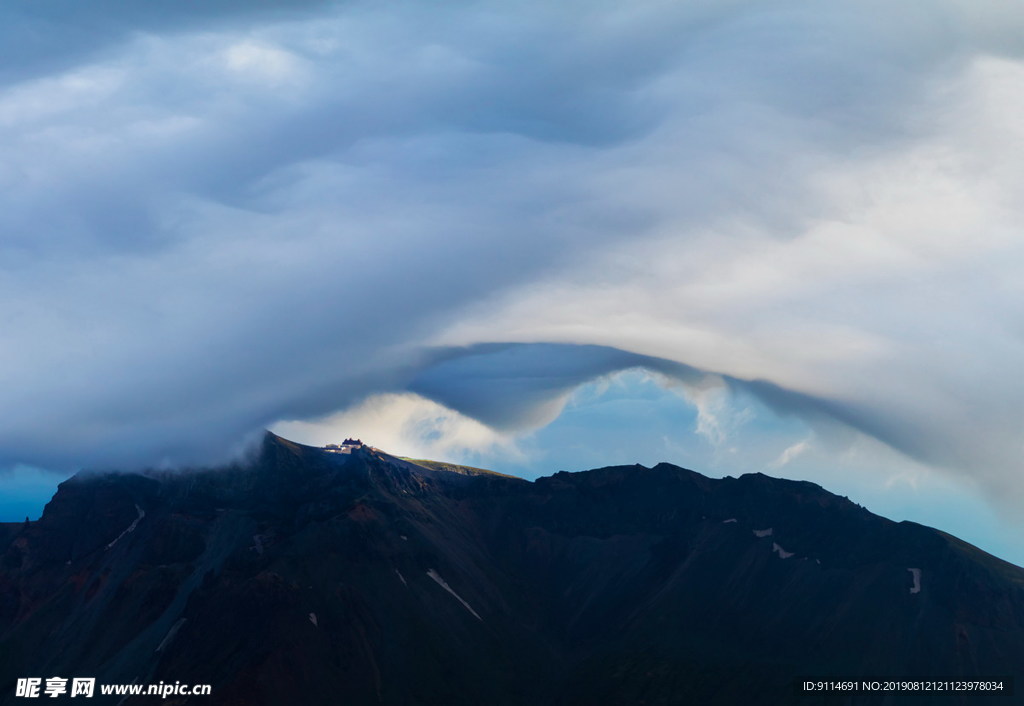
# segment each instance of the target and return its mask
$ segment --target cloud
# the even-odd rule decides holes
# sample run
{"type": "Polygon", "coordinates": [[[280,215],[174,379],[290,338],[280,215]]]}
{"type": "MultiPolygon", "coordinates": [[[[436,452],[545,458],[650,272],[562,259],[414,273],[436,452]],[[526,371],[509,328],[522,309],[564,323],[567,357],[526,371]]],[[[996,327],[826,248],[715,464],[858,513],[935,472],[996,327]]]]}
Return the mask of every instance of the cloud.
{"type": "Polygon", "coordinates": [[[104,59],[128,38],[137,33],[175,33],[203,31],[211,29],[246,28],[270,21],[293,19],[330,4],[321,0],[297,0],[284,7],[277,3],[250,2],[245,0],[205,0],[201,2],[181,2],[177,0],[153,0],[145,3],[127,4],[111,0],[97,0],[86,7],[72,0],[54,0],[45,4],[24,0],[10,0],[0,11],[0,82],[12,82],[59,72],[78,65],[104,59]]]}
{"type": "Polygon", "coordinates": [[[803,440],[786,447],[776,460],[769,464],[769,468],[776,469],[780,468],[788,464],[794,459],[807,451],[811,446],[810,440],[803,440]]]}
{"type": "MultiPolygon", "coordinates": [[[[0,324],[0,467],[23,463],[56,468],[214,462],[252,431],[280,420],[319,419],[378,394],[417,394],[501,432],[550,422],[577,385],[619,369],[641,366],[698,388],[711,382],[751,393],[778,411],[855,429],[939,470],[974,477],[993,497],[1024,498],[1019,476],[1022,385],[1021,167],[1022,20],[998,2],[818,3],[504,3],[470,0],[428,8],[412,3],[306,3],[287,13],[235,3],[147,3],[144,9],[13,3],[0,11],[6,70],[0,73],[0,324]],[[477,345],[511,343],[571,345],[496,349],[485,364],[477,345]]],[[[458,437],[468,422],[439,427],[458,437]]]]}
{"type": "Polygon", "coordinates": [[[362,438],[391,453],[408,457],[434,459],[471,458],[483,455],[498,455],[513,460],[522,456],[513,439],[477,421],[432,401],[411,393],[384,393],[370,396],[347,410],[314,421],[286,421],[275,425],[275,432],[291,439],[298,439],[305,443],[323,446],[350,437],[362,438]]]}
{"type": "MultiPolygon", "coordinates": [[[[741,436],[740,432],[758,413],[743,400],[753,400],[777,418],[795,417],[813,431],[824,449],[835,451],[850,448],[864,437],[918,462],[935,463],[934,455],[943,445],[929,438],[931,419],[915,424],[881,409],[870,409],[857,399],[806,394],[760,379],[746,379],[673,361],[602,346],[562,344],[485,344],[436,350],[421,359],[421,368],[400,385],[507,434],[522,433],[542,427],[558,416],[572,393],[583,384],[613,377],[625,370],[639,369],[652,373],[664,388],[677,390],[696,410],[695,431],[719,451],[733,452],[727,445],[741,436]]],[[[800,454],[793,449],[787,461],[800,454]]]]}

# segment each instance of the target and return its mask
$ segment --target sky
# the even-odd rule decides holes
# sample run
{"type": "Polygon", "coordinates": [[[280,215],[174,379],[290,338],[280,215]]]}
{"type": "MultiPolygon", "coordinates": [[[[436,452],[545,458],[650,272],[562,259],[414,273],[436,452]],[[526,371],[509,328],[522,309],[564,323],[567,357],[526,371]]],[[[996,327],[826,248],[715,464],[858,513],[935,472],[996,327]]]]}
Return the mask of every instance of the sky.
{"type": "Polygon", "coordinates": [[[154,0],[142,3],[10,0],[0,8],[0,510],[7,520],[36,514],[58,481],[81,468],[133,469],[216,464],[237,454],[268,428],[308,444],[355,436],[391,452],[475,463],[529,477],[616,463],[671,461],[715,476],[757,472],[812,480],[890,517],[939,526],[1024,565],[1024,526],[1014,510],[1024,504],[1024,237],[1024,8],[999,0],[807,1],[582,2],[270,2],[154,0]]]}

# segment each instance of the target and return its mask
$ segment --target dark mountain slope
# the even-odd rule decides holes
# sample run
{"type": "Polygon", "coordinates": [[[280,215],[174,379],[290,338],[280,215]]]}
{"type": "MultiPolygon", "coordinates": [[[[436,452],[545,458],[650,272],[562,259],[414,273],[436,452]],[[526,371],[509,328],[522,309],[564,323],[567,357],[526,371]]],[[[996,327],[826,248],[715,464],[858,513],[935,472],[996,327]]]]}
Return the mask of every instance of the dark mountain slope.
{"type": "Polygon", "coordinates": [[[556,704],[1015,703],[1010,695],[929,695],[928,699],[799,695],[791,683],[808,676],[1020,676],[1024,651],[1024,571],[930,528],[885,520],[814,485],[754,475],[716,480],[671,465],[615,467],[540,479],[533,483],[493,474],[462,474],[398,459],[365,447],[348,454],[329,453],[268,435],[257,458],[234,467],[193,473],[89,474],[64,482],[38,523],[6,527],[0,577],[0,699],[12,699],[18,676],[93,676],[104,683],[212,683],[213,695],[188,701],[211,704],[556,704]]]}
{"type": "Polygon", "coordinates": [[[405,457],[399,457],[400,459],[431,470],[451,472],[466,475],[489,475],[515,479],[517,477],[500,473],[486,469],[444,462],[421,459],[416,459],[405,457]]]}

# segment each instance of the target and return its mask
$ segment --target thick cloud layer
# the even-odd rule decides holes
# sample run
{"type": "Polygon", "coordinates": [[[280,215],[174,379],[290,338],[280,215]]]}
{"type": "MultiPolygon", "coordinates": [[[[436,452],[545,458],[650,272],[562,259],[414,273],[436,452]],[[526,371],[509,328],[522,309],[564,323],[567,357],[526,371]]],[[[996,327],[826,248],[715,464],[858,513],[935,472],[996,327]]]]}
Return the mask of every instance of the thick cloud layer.
{"type": "Polygon", "coordinates": [[[4,67],[0,74],[0,466],[130,466],[217,461],[265,424],[330,414],[379,391],[413,390],[498,427],[547,421],[574,384],[638,363],[667,375],[720,373],[777,408],[847,424],[933,466],[975,477],[995,496],[1024,499],[1019,463],[1024,402],[1022,359],[1024,131],[1018,119],[1024,87],[1024,17],[1002,2],[779,2],[500,3],[481,0],[426,7],[423,3],[301,3],[286,13],[245,3],[147,3],[143,9],[17,2],[0,9],[4,67]],[[605,345],[503,350],[510,381],[549,374],[548,385],[499,384],[449,347],[514,341],[605,345]]]}

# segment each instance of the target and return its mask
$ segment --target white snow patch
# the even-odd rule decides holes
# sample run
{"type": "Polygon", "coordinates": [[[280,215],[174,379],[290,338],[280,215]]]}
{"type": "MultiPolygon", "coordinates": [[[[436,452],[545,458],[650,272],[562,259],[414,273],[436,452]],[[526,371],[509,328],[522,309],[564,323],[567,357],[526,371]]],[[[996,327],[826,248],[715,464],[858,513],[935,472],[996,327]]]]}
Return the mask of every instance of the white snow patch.
{"type": "Polygon", "coordinates": [[[734,518],[730,518],[723,521],[723,524],[732,523],[736,523],[738,519],[734,518]]]}
{"type": "Polygon", "coordinates": [[[761,530],[753,530],[753,533],[756,537],[761,538],[773,535],[773,528],[768,528],[761,530]]]}
{"type": "Polygon", "coordinates": [[[408,541],[408,537],[404,535],[400,535],[400,538],[404,541],[408,541]]]}
{"type": "Polygon", "coordinates": [[[318,620],[316,614],[311,612],[310,614],[309,612],[309,619],[312,624],[316,627],[318,627],[318,620]]]}
{"type": "Polygon", "coordinates": [[[117,537],[106,546],[108,550],[114,546],[123,536],[134,531],[138,525],[138,524],[145,516],[145,512],[137,503],[135,506],[138,514],[137,518],[117,537]]]}
{"type": "Polygon", "coordinates": [[[406,580],[399,570],[395,569],[396,574],[405,586],[409,586],[406,580]]]}
{"type": "Polygon", "coordinates": [[[777,543],[773,542],[772,552],[777,552],[781,559],[786,559],[792,557],[795,553],[786,551],[777,543]]]}
{"type": "Polygon", "coordinates": [[[913,586],[909,590],[910,594],[916,594],[921,592],[921,569],[917,568],[908,568],[907,570],[912,574],[913,582],[913,586]]]}
{"type": "Polygon", "coordinates": [[[156,649],[155,652],[160,652],[166,647],[175,636],[187,619],[185,618],[179,618],[169,630],[168,632],[156,649]]]}
{"type": "Polygon", "coordinates": [[[475,617],[482,622],[482,619],[465,600],[454,591],[434,569],[430,569],[426,574],[452,595],[475,617]]]}

